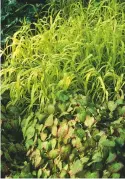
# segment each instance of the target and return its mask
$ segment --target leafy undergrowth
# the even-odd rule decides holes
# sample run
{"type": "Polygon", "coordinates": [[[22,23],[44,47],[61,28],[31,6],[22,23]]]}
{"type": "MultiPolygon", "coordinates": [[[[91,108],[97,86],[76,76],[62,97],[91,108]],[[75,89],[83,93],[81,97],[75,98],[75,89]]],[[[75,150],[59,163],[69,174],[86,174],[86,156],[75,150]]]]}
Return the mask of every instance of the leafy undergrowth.
{"type": "MultiPolygon", "coordinates": [[[[8,142],[4,141],[1,144],[6,146],[2,150],[4,156],[3,165],[7,165],[8,169],[11,166],[10,172],[12,173],[7,177],[18,177],[51,178],[73,178],[77,177],[82,178],[120,178],[125,176],[125,136],[125,103],[123,99],[119,99],[114,102],[110,101],[101,105],[92,103],[87,97],[79,94],[72,95],[64,92],[57,94],[57,99],[55,104],[48,104],[42,113],[38,111],[32,112],[29,116],[27,113],[22,121],[20,121],[26,148],[25,151],[24,146],[16,143],[14,138],[11,142],[11,138],[7,130],[7,134],[10,140],[8,142]],[[19,154],[19,159],[17,154],[23,151],[27,152],[28,161],[19,154]],[[16,162],[9,166],[8,162],[12,163],[12,157],[16,162]],[[14,172],[13,167],[16,167],[14,172]]],[[[3,120],[4,129],[12,131],[18,135],[19,133],[16,126],[16,130],[10,126],[10,124],[14,126],[15,124],[8,123],[4,126],[5,120],[3,120]]],[[[19,109],[12,106],[7,109],[13,114],[20,114],[19,109]]],[[[2,138],[5,138],[4,134],[2,138]]],[[[19,137],[17,141],[19,142],[19,137]]]]}
{"type": "Polygon", "coordinates": [[[78,177],[85,178],[101,178],[112,177],[117,176],[117,178],[125,176],[123,172],[125,168],[125,149],[124,151],[125,143],[125,104],[122,99],[118,99],[116,102],[111,101],[101,106],[90,103],[85,96],[79,95],[70,95],[63,93],[57,95],[57,102],[54,104],[49,104],[46,108],[43,113],[36,111],[35,113],[31,113],[30,116],[26,116],[21,123],[22,129],[26,144],[27,150],[28,150],[27,155],[30,159],[34,168],[33,174],[36,174],[38,178],[45,178],[49,177],[54,178],[70,178],[78,177]]]}

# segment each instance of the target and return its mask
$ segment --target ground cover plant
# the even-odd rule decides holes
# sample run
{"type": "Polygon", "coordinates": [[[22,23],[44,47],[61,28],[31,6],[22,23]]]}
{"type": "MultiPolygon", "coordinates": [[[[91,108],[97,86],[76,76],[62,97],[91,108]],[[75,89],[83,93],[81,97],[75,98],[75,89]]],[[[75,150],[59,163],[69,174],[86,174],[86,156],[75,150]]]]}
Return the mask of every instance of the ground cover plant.
{"type": "MultiPolygon", "coordinates": [[[[125,98],[124,98],[125,84],[125,3],[119,3],[116,1],[108,1],[104,0],[99,2],[90,1],[87,7],[84,7],[81,1],[75,3],[73,1],[66,5],[62,6],[60,11],[49,8],[48,15],[32,24],[34,28],[31,28],[31,24],[25,22],[21,28],[13,35],[11,44],[6,43],[6,46],[3,52],[6,59],[2,66],[1,77],[3,85],[1,90],[2,96],[9,96],[5,109],[8,110],[16,106],[19,110],[17,119],[21,127],[27,152],[28,162],[32,166],[27,169],[27,173],[39,178],[53,177],[78,177],[87,178],[110,177],[115,178],[124,177],[125,162],[125,134],[125,98]]],[[[13,173],[8,176],[13,177],[13,173]]]]}

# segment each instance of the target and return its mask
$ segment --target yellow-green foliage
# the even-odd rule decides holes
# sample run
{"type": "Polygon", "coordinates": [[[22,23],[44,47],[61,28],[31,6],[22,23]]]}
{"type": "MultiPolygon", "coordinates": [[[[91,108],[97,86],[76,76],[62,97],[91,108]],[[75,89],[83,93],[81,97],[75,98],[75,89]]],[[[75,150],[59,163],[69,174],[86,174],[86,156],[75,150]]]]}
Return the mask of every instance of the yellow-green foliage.
{"type": "Polygon", "coordinates": [[[72,4],[68,7],[69,17],[67,18],[63,10],[54,17],[53,13],[42,19],[39,19],[37,23],[34,23],[35,28],[31,29],[29,24],[24,23],[20,30],[15,33],[12,39],[12,43],[10,46],[6,45],[6,52],[11,46],[12,52],[7,54],[6,55],[6,61],[3,66],[2,73],[2,78],[3,82],[2,89],[2,93],[9,89],[10,91],[10,96],[13,104],[20,102],[28,104],[30,109],[35,105],[40,105],[41,109],[44,104],[44,102],[50,99],[55,99],[56,92],[60,90],[72,90],[75,92],[79,92],[85,95],[89,95],[92,94],[92,99],[97,99],[101,101],[107,100],[110,97],[115,97],[119,95],[119,91],[123,96],[123,86],[125,82],[125,16],[124,12],[125,8],[125,3],[118,4],[116,1],[107,1],[105,0],[95,6],[91,1],[86,9],[82,7],[81,3],[72,4]]]}

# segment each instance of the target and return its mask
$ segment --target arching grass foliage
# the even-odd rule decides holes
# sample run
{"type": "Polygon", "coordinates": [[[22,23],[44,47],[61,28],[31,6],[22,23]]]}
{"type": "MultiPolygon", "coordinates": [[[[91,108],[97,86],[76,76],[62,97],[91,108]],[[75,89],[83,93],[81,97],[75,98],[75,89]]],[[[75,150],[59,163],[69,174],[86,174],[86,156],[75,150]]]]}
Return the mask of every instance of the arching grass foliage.
{"type": "Polygon", "coordinates": [[[6,54],[6,61],[3,65],[1,74],[3,83],[2,88],[2,93],[7,90],[9,90],[12,103],[15,104],[19,102],[26,103],[31,108],[35,105],[40,105],[41,109],[44,104],[44,102],[50,99],[55,100],[55,94],[61,90],[71,90],[87,95],[91,95],[92,99],[103,101],[108,100],[108,98],[116,97],[120,94],[123,95],[123,87],[125,83],[125,26],[125,3],[120,4],[113,1],[110,2],[105,0],[95,5],[94,6],[91,0],[87,8],[83,8],[81,3],[71,3],[68,7],[69,16],[67,17],[63,11],[58,12],[55,18],[52,13],[43,19],[39,19],[37,23],[34,23],[34,27],[32,30],[30,25],[25,22],[21,29],[14,34],[11,45],[6,45],[6,53],[9,48],[13,49],[11,53],[6,54]]]}

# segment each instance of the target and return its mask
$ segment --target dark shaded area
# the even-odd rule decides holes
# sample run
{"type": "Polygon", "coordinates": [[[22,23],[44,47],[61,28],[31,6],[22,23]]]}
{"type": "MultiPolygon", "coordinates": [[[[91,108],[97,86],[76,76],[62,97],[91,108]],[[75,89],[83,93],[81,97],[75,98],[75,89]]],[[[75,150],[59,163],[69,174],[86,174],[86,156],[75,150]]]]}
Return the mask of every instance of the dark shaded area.
{"type": "Polygon", "coordinates": [[[21,128],[19,124],[19,117],[21,112],[20,109],[14,106],[7,107],[7,105],[10,99],[9,98],[9,92],[7,91],[2,95],[1,106],[1,177],[4,178],[7,176],[14,177],[16,174],[17,178],[19,177],[25,177],[26,175],[31,178],[31,174],[30,176],[27,171],[25,172],[24,173],[24,169],[26,170],[27,166],[29,169],[28,169],[30,172],[30,165],[26,156],[26,150],[22,133],[21,128]]]}

